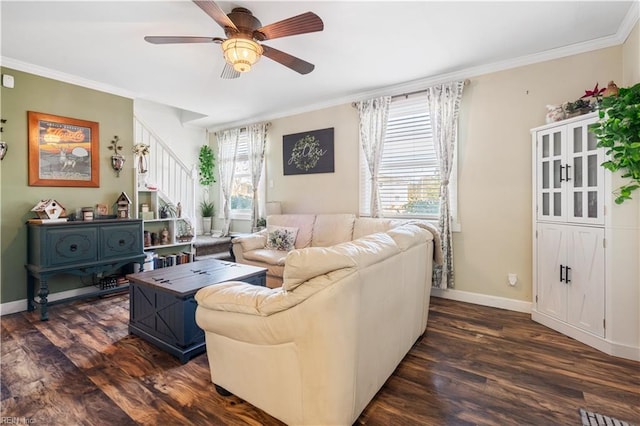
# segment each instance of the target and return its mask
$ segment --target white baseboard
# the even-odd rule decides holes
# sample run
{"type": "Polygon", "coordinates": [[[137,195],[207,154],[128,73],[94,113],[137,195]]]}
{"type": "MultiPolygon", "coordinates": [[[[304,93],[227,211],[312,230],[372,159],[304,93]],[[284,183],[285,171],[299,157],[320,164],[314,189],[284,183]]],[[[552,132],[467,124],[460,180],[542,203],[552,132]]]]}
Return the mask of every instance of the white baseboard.
{"type": "MultiPolygon", "coordinates": [[[[53,302],[59,300],[77,296],[97,291],[95,287],[90,286],[71,290],[49,294],[48,299],[49,302],[53,302]]],[[[25,311],[27,310],[27,299],[23,299],[19,300],[0,304],[0,316],[25,311]]],[[[37,295],[35,300],[38,300],[37,295]]],[[[36,307],[38,310],[38,305],[36,307]]]]}
{"type": "Polygon", "coordinates": [[[519,300],[481,294],[451,289],[446,289],[432,288],[431,295],[442,298],[470,303],[485,306],[509,310],[530,314],[532,309],[532,303],[519,300]]]}

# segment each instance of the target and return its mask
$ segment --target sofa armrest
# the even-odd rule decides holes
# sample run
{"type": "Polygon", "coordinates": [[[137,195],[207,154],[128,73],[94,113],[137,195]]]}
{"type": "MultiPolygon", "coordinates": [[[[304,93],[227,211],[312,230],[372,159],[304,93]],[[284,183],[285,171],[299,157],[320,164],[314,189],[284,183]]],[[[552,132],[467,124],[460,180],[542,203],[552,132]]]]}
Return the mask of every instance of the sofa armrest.
{"type": "Polygon", "coordinates": [[[237,237],[232,239],[233,245],[240,244],[243,252],[259,249],[265,248],[267,240],[267,233],[266,229],[247,236],[237,237]]]}
{"type": "Polygon", "coordinates": [[[231,281],[223,283],[217,284],[205,287],[196,292],[194,297],[199,307],[217,311],[234,312],[263,316],[267,314],[260,311],[259,307],[264,301],[277,295],[282,292],[277,289],[272,289],[265,287],[253,285],[238,281],[231,281]]]}

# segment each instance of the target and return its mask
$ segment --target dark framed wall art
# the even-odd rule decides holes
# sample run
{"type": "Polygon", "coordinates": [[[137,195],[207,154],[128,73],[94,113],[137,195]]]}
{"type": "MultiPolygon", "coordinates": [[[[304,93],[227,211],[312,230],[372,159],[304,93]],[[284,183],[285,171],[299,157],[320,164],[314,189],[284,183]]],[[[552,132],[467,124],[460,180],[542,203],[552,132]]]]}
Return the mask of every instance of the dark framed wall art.
{"type": "Polygon", "coordinates": [[[29,186],[92,187],[99,187],[99,124],[95,122],[28,111],[29,166],[29,186]]]}
{"type": "Polygon", "coordinates": [[[283,136],[283,163],[284,175],[308,174],[321,173],[334,173],[334,128],[327,128],[283,136]]]}

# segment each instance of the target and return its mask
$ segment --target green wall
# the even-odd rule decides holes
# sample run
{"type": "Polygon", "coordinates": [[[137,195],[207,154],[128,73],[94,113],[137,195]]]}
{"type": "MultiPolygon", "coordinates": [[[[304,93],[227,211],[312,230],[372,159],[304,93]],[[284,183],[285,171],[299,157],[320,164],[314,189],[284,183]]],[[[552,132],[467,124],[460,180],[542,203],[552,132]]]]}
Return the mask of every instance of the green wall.
{"type": "MultiPolygon", "coordinates": [[[[13,75],[15,79],[14,89],[1,88],[1,115],[6,121],[2,138],[9,146],[6,157],[0,163],[0,216],[1,220],[0,239],[1,258],[0,279],[0,303],[26,299],[26,274],[24,266],[27,254],[25,221],[35,216],[30,210],[39,200],[53,198],[59,202],[70,212],[75,212],[76,208],[103,203],[110,207],[123,190],[132,198],[134,189],[131,148],[133,144],[133,100],[2,67],[1,73],[13,75]],[[100,188],[48,187],[28,187],[28,162],[27,111],[32,111],[99,122],[99,148],[100,188]],[[113,152],[107,148],[115,135],[119,135],[126,163],[118,178],[111,167],[110,158],[113,152]]],[[[83,282],[89,282],[90,277],[80,277],[65,275],[50,280],[50,294],[83,286],[83,282]]]]}

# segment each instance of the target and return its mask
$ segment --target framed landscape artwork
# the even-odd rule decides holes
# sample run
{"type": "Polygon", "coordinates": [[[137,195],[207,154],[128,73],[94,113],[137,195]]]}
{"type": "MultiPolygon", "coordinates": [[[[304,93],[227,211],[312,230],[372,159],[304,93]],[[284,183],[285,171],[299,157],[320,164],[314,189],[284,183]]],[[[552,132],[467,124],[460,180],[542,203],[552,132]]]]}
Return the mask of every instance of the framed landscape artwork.
{"type": "Polygon", "coordinates": [[[283,161],[284,175],[308,174],[317,173],[334,173],[334,128],[328,128],[283,136],[283,161]]]}
{"type": "Polygon", "coordinates": [[[99,124],[95,122],[28,111],[29,166],[29,186],[92,187],[99,187],[99,124]]]}

